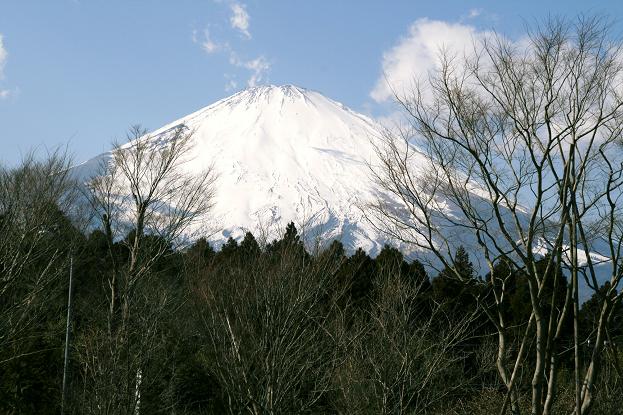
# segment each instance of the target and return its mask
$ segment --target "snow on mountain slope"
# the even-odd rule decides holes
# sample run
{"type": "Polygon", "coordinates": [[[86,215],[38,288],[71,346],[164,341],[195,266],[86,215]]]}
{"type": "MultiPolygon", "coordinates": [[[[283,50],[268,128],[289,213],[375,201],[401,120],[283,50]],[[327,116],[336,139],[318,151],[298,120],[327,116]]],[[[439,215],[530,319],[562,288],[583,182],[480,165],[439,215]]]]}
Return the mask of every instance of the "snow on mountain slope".
{"type": "MultiPolygon", "coordinates": [[[[209,228],[215,232],[209,238],[217,247],[229,237],[240,238],[248,229],[258,236],[264,235],[270,239],[278,236],[287,223],[292,221],[305,233],[308,243],[340,239],[349,250],[362,247],[374,255],[386,241],[363,219],[360,205],[375,198],[376,190],[369,174],[368,162],[373,162],[376,156],[373,143],[382,133],[381,127],[372,120],[317,92],[290,85],[282,86],[262,86],[244,90],[152,132],[153,139],[182,124],[194,131],[193,156],[187,167],[192,171],[214,164],[218,176],[215,203],[209,228]]],[[[109,155],[103,154],[77,167],[80,176],[88,177],[99,163],[109,155]]]]}
{"type": "MultiPolygon", "coordinates": [[[[240,240],[248,229],[257,237],[269,240],[280,237],[287,222],[293,221],[303,233],[308,245],[312,247],[316,241],[324,244],[334,239],[340,239],[350,253],[359,246],[374,256],[386,242],[398,247],[408,255],[413,253],[411,246],[402,246],[395,241],[389,241],[363,217],[362,206],[381,197],[399,210],[402,204],[386,194],[382,194],[371,177],[369,166],[377,163],[375,144],[383,134],[382,128],[372,120],[317,92],[290,85],[280,86],[262,86],[244,90],[150,133],[152,141],[166,140],[170,131],[182,124],[194,132],[191,160],[186,166],[192,173],[213,165],[217,174],[215,205],[209,217],[207,230],[204,234],[217,248],[230,237],[240,240]]],[[[437,224],[453,245],[477,246],[474,235],[459,227],[441,222],[437,224]]],[[[110,153],[104,153],[75,168],[76,174],[85,180],[92,176],[101,162],[110,158],[110,153]]],[[[486,195],[473,192],[474,201],[484,209],[492,209],[486,195]]],[[[426,165],[424,157],[415,152],[412,166],[416,169],[426,165]]],[[[471,257],[477,269],[486,270],[477,252],[471,252],[471,257]]],[[[451,216],[461,217],[459,210],[448,204],[451,216]]],[[[606,257],[595,254],[598,262],[608,262],[606,257]]],[[[424,252],[417,256],[423,260],[424,252]]]]}

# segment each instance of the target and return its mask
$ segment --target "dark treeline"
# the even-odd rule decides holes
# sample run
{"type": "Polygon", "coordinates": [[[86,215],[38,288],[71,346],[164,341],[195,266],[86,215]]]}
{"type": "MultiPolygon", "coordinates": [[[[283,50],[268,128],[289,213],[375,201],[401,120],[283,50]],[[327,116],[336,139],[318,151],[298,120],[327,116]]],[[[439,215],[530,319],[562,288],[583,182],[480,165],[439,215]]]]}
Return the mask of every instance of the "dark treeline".
{"type": "MultiPolygon", "coordinates": [[[[74,301],[66,413],[130,414],[313,413],[371,414],[408,413],[497,413],[506,392],[496,373],[496,334],[486,314],[492,300],[464,249],[454,252],[454,271],[445,270],[430,276],[418,260],[407,262],[399,250],[386,245],[375,259],[359,249],[349,257],[338,240],[314,255],[307,252],[294,224],[288,225],[282,238],[261,246],[250,232],[239,242],[231,239],[216,252],[204,238],[181,250],[156,233],[139,235],[134,230],[111,244],[107,228],[82,232],[68,215],[72,206],[47,175],[58,168],[52,163],[32,163],[3,173],[0,224],[2,239],[0,262],[0,412],[12,414],[51,414],[60,412],[64,337],[70,257],[73,257],[74,301]]],[[[526,277],[502,263],[495,272],[512,274],[504,303],[509,325],[508,350],[515,355],[531,311],[526,277]]],[[[621,393],[620,352],[620,323],[609,340],[594,413],[621,413],[617,405],[621,393]]],[[[572,360],[573,330],[571,318],[562,333],[564,348],[558,351],[561,367],[557,413],[569,413],[573,407],[572,360]]],[[[559,269],[546,290],[560,290],[560,296],[543,295],[545,314],[563,304],[567,283],[559,269]],[[547,304],[549,298],[559,298],[561,303],[547,304]]],[[[597,297],[586,302],[581,309],[582,342],[592,341],[597,297]]],[[[517,382],[523,408],[529,408],[530,369],[521,372],[517,382]]],[[[524,364],[530,368],[532,355],[526,352],[524,364]]]]}

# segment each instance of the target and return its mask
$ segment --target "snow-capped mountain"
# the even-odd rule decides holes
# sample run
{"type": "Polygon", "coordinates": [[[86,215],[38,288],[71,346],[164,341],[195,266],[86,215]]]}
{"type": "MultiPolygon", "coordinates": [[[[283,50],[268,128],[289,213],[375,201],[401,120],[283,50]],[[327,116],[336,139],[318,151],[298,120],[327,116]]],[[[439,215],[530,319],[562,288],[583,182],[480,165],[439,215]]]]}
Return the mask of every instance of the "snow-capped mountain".
{"type": "MultiPolygon", "coordinates": [[[[377,193],[367,165],[376,158],[374,143],[382,134],[382,128],[372,120],[317,92],[291,85],[255,87],[241,91],[152,132],[154,139],[179,125],[184,125],[194,131],[192,161],[187,165],[191,169],[200,169],[213,164],[217,174],[215,205],[211,213],[209,228],[214,232],[209,238],[217,247],[230,237],[241,238],[247,230],[270,239],[279,236],[288,222],[293,221],[304,234],[308,244],[340,239],[349,251],[361,247],[374,255],[386,240],[363,218],[361,206],[375,198],[377,193]]],[[[103,154],[77,167],[80,176],[87,177],[107,154],[103,154]]]]}
{"type": "MultiPolygon", "coordinates": [[[[413,254],[413,247],[390,241],[365,218],[363,209],[366,204],[382,198],[386,204],[400,209],[402,203],[381,192],[371,175],[370,167],[378,163],[377,147],[384,132],[382,127],[374,121],[317,92],[291,85],[251,87],[151,132],[150,139],[157,143],[166,139],[175,127],[184,126],[193,131],[191,160],[186,166],[192,173],[213,165],[217,176],[215,197],[207,228],[200,229],[217,248],[230,237],[241,239],[248,230],[261,239],[271,240],[280,237],[287,223],[293,221],[302,232],[308,246],[312,248],[317,242],[321,246],[335,239],[341,240],[350,253],[360,246],[374,257],[386,242],[398,247],[407,255],[413,254]]],[[[445,237],[454,245],[477,246],[473,233],[439,222],[438,226],[448,230],[445,237]]],[[[85,181],[94,175],[101,163],[112,156],[105,153],[74,168],[77,175],[85,181]]],[[[485,195],[473,189],[474,201],[485,209],[492,209],[485,195]]],[[[608,259],[597,252],[591,254],[594,262],[603,264],[605,279],[608,259]]],[[[416,151],[412,161],[414,169],[426,165],[426,159],[416,151]]],[[[471,257],[477,269],[486,270],[477,251],[471,257]]],[[[436,261],[421,251],[417,256],[421,259],[436,261]]],[[[448,204],[445,208],[459,216],[459,210],[448,204]]],[[[581,262],[585,262],[584,253],[579,251],[581,262]]]]}

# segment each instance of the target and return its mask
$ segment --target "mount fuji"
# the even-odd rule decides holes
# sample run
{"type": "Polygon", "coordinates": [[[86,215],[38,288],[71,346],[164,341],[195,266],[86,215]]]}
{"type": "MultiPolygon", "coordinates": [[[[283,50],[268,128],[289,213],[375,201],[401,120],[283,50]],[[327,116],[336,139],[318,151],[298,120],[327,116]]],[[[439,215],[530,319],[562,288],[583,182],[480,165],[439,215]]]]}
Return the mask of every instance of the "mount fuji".
{"type": "MultiPolygon", "coordinates": [[[[378,188],[370,169],[380,162],[377,150],[382,144],[384,128],[376,122],[317,92],[291,85],[277,86],[270,85],[246,89],[166,125],[150,133],[150,141],[165,143],[171,132],[182,126],[193,132],[190,160],[184,167],[191,173],[212,166],[217,176],[213,209],[205,220],[207,225],[191,231],[194,237],[204,236],[217,249],[230,238],[239,240],[250,230],[258,239],[268,242],[281,236],[287,223],[294,222],[309,249],[321,248],[333,240],[340,240],[349,254],[360,247],[374,257],[386,243],[398,247],[408,257],[416,256],[432,265],[436,259],[424,252],[417,253],[413,247],[388,238],[365,218],[364,209],[367,204],[380,201],[399,210],[404,203],[378,188]]],[[[109,162],[112,156],[109,151],[73,168],[78,180],[85,182],[99,171],[103,162],[109,162]]],[[[450,234],[444,236],[454,245],[476,246],[475,236],[459,227],[444,227],[450,234]]],[[[607,279],[610,260],[596,251],[590,253],[594,263],[598,264],[599,281],[607,279]]],[[[427,164],[426,157],[415,150],[411,163],[416,170],[427,164]]],[[[480,254],[471,256],[476,269],[486,270],[480,254]]],[[[480,200],[483,209],[491,209],[485,195],[474,194],[475,201],[480,200]]],[[[586,264],[586,255],[578,250],[580,262],[586,264]]],[[[448,209],[460,216],[460,212],[449,205],[448,209]]]]}
{"type": "MultiPolygon", "coordinates": [[[[359,246],[374,256],[387,240],[364,219],[361,207],[379,197],[368,168],[377,158],[375,143],[383,133],[382,127],[374,121],[317,92],[291,85],[277,86],[270,85],[246,89],[155,130],[149,135],[156,139],[182,124],[193,132],[192,157],[186,168],[199,170],[213,164],[217,176],[214,206],[208,219],[208,240],[217,248],[230,237],[241,239],[246,231],[268,240],[278,237],[287,223],[294,222],[308,245],[322,244],[339,239],[350,253],[359,246]]],[[[79,177],[88,178],[111,153],[106,153],[75,167],[79,177]]]]}

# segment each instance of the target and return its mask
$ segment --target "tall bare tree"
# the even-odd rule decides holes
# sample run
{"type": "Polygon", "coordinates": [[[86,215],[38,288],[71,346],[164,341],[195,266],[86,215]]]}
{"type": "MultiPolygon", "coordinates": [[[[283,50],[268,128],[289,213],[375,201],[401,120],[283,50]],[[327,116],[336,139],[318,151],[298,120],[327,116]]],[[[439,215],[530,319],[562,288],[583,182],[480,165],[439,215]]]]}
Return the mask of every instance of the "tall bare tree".
{"type": "Polygon", "coordinates": [[[166,288],[158,290],[161,282],[153,279],[155,265],[176,246],[192,228],[200,226],[212,204],[215,176],[211,166],[196,172],[189,170],[188,165],[192,160],[192,133],[184,124],[155,136],[138,127],[132,127],[128,135],[128,144],[117,144],[99,172],[88,182],[88,199],[104,233],[112,266],[107,278],[108,289],[107,326],[105,331],[96,329],[82,337],[81,350],[85,382],[94,385],[95,393],[89,396],[92,401],[91,409],[96,412],[111,413],[139,413],[141,388],[149,380],[142,371],[153,358],[163,335],[159,330],[161,318],[176,307],[166,288]],[[118,255],[120,245],[128,255],[118,255]]]}
{"type": "Polygon", "coordinates": [[[485,266],[494,305],[484,308],[498,332],[497,369],[508,393],[500,411],[505,414],[509,401],[512,413],[519,413],[517,379],[531,341],[535,341],[531,389],[531,412],[536,415],[552,413],[556,399],[561,333],[566,316],[572,315],[575,321],[575,414],[588,414],[593,403],[602,354],[615,306],[621,302],[621,242],[623,238],[621,219],[623,168],[620,142],[623,125],[623,73],[621,43],[613,37],[606,20],[582,16],[576,20],[549,19],[530,30],[526,39],[516,43],[496,34],[474,42],[473,50],[461,56],[441,50],[439,65],[425,80],[417,80],[410,92],[395,96],[409,120],[408,127],[386,135],[383,146],[379,146],[380,165],[372,167],[379,186],[402,202],[397,207],[383,200],[371,205],[370,218],[381,231],[432,254],[436,263],[452,268],[452,253],[458,243],[469,246],[485,266]],[[518,350],[508,350],[508,324],[501,310],[508,296],[509,274],[496,273],[496,266],[503,261],[527,275],[532,311],[518,350]],[[600,305],[601,314],[594,328],[595,338],[587,359],[583,362],[577,322],[581,284],[595,291],[604,278],[611,284],[600,305]],[[543,288],[561,266],[570,280],[562,308],[554,308],[545,316],[543,300],[555,304],[556,289],[545,300],[543,288]],[[548,254],[544,271],[539,271],[544,252],[548,254]]]}
{"type": "MultiPolygon", "coordinates": [[[[104,160],[101,169],[89,183],[89,199],[101,223],[111,250],[115,241],[132,233],[132,237],[124,241],[131,256],[123,271],[126,275],[124,291],[128,293],[143,273],[148,271],[164,251],[151,252],[145,259],[140,257],[145,234],[156,235],[163,240],[162,249],[175,242],[188,230],[190,225],[199,226],[212,205],[215,175],[211,166],[207,166],[203,171],[189,173],[186,168],[191,156],[193,132],[182,124],[156,137],[149,134],[138,126],[132,127],[127,137],[128,143],[124,145],[116,144],[109,159],[104,160]]],[[[113,257],[114,268],[110,283],[110,313],[113,318],[119,307],[123,310],[127,307],[127,302],[119,303],[119,283],[117,275],[121,270],[113,257]]]]}

